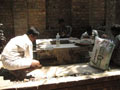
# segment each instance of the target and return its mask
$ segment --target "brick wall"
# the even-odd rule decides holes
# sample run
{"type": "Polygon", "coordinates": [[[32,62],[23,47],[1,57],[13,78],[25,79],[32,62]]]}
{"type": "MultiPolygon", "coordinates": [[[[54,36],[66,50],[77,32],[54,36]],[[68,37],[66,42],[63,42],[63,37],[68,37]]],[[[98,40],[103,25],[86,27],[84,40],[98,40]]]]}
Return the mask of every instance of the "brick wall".
{"type": "MultiPolygon", "coordinates": [[[[95,27],[99,25],[105,25],[106,21],[105,17],[106,12],[105,8],[106,8],[105,0],[0,0],[0,22],[3,22],[7,30],[6,33],[9,38],[14,36],[14,34],[15,32],[15,35],[19,35],[25,33],[27,29],[31,26],[34,26],[38,28],[41,34],[40,38],[44,38],[55,37],[56,33],[58,30],[58,20],[59,18],[63,18],[64,19],[66,24],[70,24],[73,28],[73,36],[80,36],[84,31],[84,27],[89,24],[94,26],[95,27]],[[10,34],[7,33],[9,32],[10,34]]],[[[119,9],[117,9],[116,12],[117,16],[116,14],[116,22],[119,23],[119,19],[118,15],[119,13],[119,9]]],[[[119,7],[119,1],[117,1],[116,6],[119,7]]]]}

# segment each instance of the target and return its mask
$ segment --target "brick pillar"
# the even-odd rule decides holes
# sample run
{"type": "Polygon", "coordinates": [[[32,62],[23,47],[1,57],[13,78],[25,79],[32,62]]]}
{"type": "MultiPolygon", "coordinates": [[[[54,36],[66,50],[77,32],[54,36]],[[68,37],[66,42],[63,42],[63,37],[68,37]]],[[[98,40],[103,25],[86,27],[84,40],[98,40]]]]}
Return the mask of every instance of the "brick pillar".
{"type": "Polygon", "coordinates": [[[99,25],[104,25],[105,23],[105,0],[89,0],[89,24],[93,26],[94,27],[98,26],[99,25]]]}
{"type": "Polygon", "coordinates": [[[83,32],[83,27],[84,27],[89,24],[89,0],[72,0],[72,11],[71,9],[72,13],[72,19],[73,33],[75,35],[72,35],[79,38],[80,36],[84,31],[83,32]]]}
{"type": "Polygon", "coordinates": [[[14,26],[13,21],[13,15],[12,11],[13,1],[11,0],[0,0],[0,23],[4,24],[2,25],[4,26],[0,27],[0,30],[1,28],[4,32],[6,38],[7,36],[7,41],[10,41],[8,40],[14,36],[14,29],[13,24],[14,26]]]}
{"type": "Polygon", "coordinates": [[[44,32],[46,25],[46,9],[45,5],[46,1],[45,3],[46,0],[14,0],[13,9],[14,23],[15,35],[20,35],[25,33],[30,26],[34,26],[34,27],[38,28],[38,29],[40,33],[44,32]]]}
{"type": "Polygon", "coordinates": [[[120,5],[120,0],[116,0],[116,12],[115,10],[116,15],[115,19],[117,24],[120,24],[120,9],[119,11],[120,5]]]}
{"type": "Polygon", "coordinates": [[[47,14],[46,19],[47,22],[46,23],[47,29],[46,27],[47,31],[53,32],[55,33],[51,33],[54,35],[55,38],[56,33],[57,33],[59,28],[59,24],[58,23],[59,19],[62,19],[60,18],[64,19],[65,23],[65,24],[70,25],[71,25],[72,21],[71,16],[71,0],[46,0],[46,10],[47,14]]]}
{"type": "MultiPolygon", "coordinates": [[[[38,28],[40,33],[43,33],[45,31],[46,27],[46,0],[27,0],[28,2],[28,26],[31,27],[29,26],[34,26],[38,28]]],[[[42,37],[42,34],[41,35],[42,37]]]]}

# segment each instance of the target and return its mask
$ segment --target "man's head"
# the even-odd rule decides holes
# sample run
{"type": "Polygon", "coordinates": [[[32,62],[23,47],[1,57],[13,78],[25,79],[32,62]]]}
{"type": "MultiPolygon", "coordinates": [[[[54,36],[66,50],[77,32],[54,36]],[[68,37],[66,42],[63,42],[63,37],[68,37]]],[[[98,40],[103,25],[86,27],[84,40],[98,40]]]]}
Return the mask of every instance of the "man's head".
{"type": "Polygon", "coordinates": [[[119,24],[115,24],[113,25],[112,25],[111,29],[113,36],[115,36],[119,34],[120,34],[120,25],[119,24]]]}
{"type": "Polygon", "coordinates": [[[34,42],[37,38],[39,35],[39,33],[35,27],[31,27],[27,32],[28,33],[26,33],[32,42],[34,42]]]}

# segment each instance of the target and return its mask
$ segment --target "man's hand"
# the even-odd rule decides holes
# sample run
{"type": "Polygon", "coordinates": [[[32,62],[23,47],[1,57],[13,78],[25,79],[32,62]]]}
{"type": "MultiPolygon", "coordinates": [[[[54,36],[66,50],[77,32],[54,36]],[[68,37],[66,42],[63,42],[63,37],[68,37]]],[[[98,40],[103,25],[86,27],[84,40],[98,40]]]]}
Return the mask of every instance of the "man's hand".
{"type": "Polygon", "coordinates": [[[29,67],[34,68],[41,68],[42,66],[38,60],[33,60],[31,66],[29,67]]]}

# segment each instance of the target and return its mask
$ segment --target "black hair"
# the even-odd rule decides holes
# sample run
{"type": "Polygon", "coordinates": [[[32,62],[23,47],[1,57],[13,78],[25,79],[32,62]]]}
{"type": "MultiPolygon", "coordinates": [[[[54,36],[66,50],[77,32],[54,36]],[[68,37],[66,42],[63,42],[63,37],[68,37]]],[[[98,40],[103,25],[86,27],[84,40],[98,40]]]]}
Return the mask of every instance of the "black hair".
{"type": "Polygon", "coordinates": [[[38,31],[35,27],[31,27],[27,32],[26,34],[28,35],[32,34],[34,36],[39,36],[39,32],[38,31]]]}
{"type": "Polygon", "coordinates": [[[114,24],[113,26],[112,24],[111,30],[113,30],[120,31],[120,25],[118,24],[114,24]]]}
{"type": "Polygon", "coordinates": [[[120,34],[120,25],[118,24],[114,24],[113,26],[112,24],[111,30],[113,35],[115,36],[119,34],[120,34]]]}
{"type": "Polygon", "coordinates": [[[92,27],[88,25],[86,28],[86,30],[88,34],[88,35],[92,35],[92,27]]]}
{"type": "Polygon", "coordinates": [[[58,24],[64,23],[65,22],[64,19],[62,19],[62,18],[58,20],[58,24]]]}

